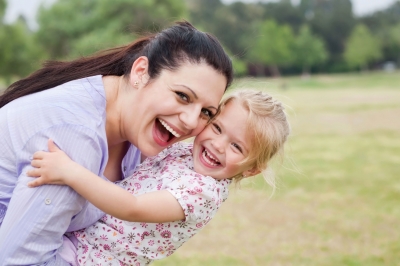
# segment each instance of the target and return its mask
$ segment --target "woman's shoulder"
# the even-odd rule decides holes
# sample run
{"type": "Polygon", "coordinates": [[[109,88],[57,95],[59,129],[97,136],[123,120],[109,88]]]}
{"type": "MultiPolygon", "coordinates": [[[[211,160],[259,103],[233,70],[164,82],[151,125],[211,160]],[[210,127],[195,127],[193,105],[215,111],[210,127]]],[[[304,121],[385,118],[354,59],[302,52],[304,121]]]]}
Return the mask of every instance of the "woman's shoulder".
{"type": "Polygon", "coordinates": [[[56,87],[22,97],[17,99],[5,106],[9,117],[12,118],[30,117],[40,123],[45,125],[47,121],[52,124],[56,123],[59,124],[64,123],[81,124],[90,127],[91,123],[96,126],[105,119],[105,110],[106,104],[104,90],[99,83],[102,81],[100,76],[96,76],[72,81],[60,85],[56,87]],[[46,120],[46,121],[37,121],[39,120],[46,120]]]}

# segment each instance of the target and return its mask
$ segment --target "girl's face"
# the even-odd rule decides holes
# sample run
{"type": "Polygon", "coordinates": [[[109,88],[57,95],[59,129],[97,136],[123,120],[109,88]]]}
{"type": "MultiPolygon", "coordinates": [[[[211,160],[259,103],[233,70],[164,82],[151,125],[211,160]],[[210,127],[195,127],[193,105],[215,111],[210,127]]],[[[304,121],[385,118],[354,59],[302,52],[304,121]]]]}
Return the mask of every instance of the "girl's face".
{"type": "Polygon", "coordinates": [[[226,86],[226,78],[211,67],[204,63],[194,64],[188,62],[183,64],[176,71],[163,70],[158,77],[148,82],[145,86],[139,87],[136,91],[135,100],[130,102],[132,105],[124,109],[128,111],[122,116],[122,129],[127,140],[128,140],[140,149],[143,154],[147,156],[153,156],[172,144],[196,135],[203,130],[209,120],[217,111],[218,105],[226,86]]]}
{"type": "Polygon", "coordinates": [[[232,177],[238,174],[242,174],[250,168],[245,165],[240,165],[240,162],[246,158],[249,153],[250,146],[250,142],[247,135],[246,124],[249,112],[234,100],[227,104],[220,114],[216,118],[213,122],[208,125],[194,140],[193,152],[194,162],[194,170],[199,173],[204,175],[211,176],[218,180],[232,177]]]}

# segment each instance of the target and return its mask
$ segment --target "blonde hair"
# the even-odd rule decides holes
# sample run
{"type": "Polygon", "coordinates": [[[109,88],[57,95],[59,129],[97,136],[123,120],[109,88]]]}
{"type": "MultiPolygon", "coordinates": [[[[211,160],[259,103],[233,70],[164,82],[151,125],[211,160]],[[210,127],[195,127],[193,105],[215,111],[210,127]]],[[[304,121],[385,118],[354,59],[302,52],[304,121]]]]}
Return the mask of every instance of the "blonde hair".
{"type": "MultiPolygon", "coordinates": [[[[282,103],[276,100],[266,93],[260,91],[243,89],[235,92],[223,100],[220,105],[220,111],[229,103],[234,101],[238,103],[249,112],[247,122],[248,135],[251,143],[248,156],[242,163],[255,168],[261,171],[264,178],[269,185],[275,190],[276,186],[274,176],[267,174],[267,166],[272,157],[279,153],[283,154],[283,147],[290,133],[290,126],[282,103]]],[[[235,182],[237,183],[244,178],[241,174],[234,177],[235,182]]]]}

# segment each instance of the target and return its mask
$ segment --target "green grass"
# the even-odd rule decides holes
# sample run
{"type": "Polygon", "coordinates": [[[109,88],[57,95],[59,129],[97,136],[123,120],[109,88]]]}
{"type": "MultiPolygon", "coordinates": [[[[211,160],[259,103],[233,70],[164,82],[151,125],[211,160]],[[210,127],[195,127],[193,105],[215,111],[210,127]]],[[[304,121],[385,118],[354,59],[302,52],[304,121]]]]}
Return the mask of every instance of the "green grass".
{"type": "Polygon", "coordinates": [[[214,220],[201,232],[170,257],[153,264],[157,266],[172,265],[302,265],[388,266],[400,265],[400,78],[399,73],[366,73],[312,77],[306,80],[296,77],[291,77],[284,80],[244,79],[237,82],[235,87],[264,89],[274,95],[286,104],[293,129],[293,133],[286,148],[286,158],[282,166],[274,165],[275,174],[278,178],[279,187],[272,198],[268,200],[271,191],[260,176],[244,182],[240,189],[233,190],[214,220]]]}

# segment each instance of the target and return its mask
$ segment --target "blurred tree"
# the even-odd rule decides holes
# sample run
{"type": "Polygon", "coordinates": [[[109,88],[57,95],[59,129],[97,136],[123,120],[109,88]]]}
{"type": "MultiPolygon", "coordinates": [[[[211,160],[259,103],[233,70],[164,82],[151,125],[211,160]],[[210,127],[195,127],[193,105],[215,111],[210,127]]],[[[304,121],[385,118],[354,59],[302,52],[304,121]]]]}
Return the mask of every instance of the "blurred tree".
{"type": "Polygon", "coordinates": [[[400,36],[400,1],[396,1],[393,5],[382,11],[379,11],[361,18],[360,19],[361,23],[366,25],[377,38],[381,40],[382,48],[382,61],[396,61],[400,63],[400,44],[397,36],[400,36]]]}
{"type": "Polygon", "coordinates": [[[3,22],[3,19],[5,14],[6,6],[6,0],[0,0],[0,24],[4,23],[3,22]]]}
{"type": "Polygon", "coordinates": [[[242,2],[235,2],[229,5],[224,5],[218,0],[188,0],[188,8],[190,12],[190,20],[197,27],[214,35],[237,57],[242,58],[247,49],[249,40],[252,35],[251,29],[252,25],[255,21],[261,21],[262,11],[256,4],[246,4],[242,2]]]}
{"type": "Polygon", "coordinates": [[[58,58],[75,57],[81,55],[86,55],[105,48],[123,44],[133,41],[137,34],[149,31],[153,32],[165,27],[173,21],[181,19],[186,13],[186,6],[183,0],[167,0],[163,1],[155,0],[116,0],[112,1],[104,0],[59,0],[48,9],[41,8],[39,12],[39,22],[40,28],[37,34],[38,38],[43,46],[47,48],[51,58],[58,58]]]}
{"type": "Polygon", "coordinates": [[[376,33],[383,29],[399,23],[400,23],[400,1],[396,1],[390,6],[387,9],[370,14],[359,19],[360,23],[361,23],[367,26],[372,32],[376,33]]]}
{"type": "Polygon", "coordinates": [[[373,37],[368,29],[365,25],[359,24],[354,28],[348,41],[347,40],[346,49],[344,55],[346,62],[352,67],[359,67],[362,69],[367,69],[368,63],[374,60],[378,59],[382,56],[381,52],[381,48],[379,43],[377,39],[373,37]]]}
{"type": "Polygon", "coordinates": [[[311,67],[324,62],[328,59],[328,54],[325,48],[325,45],[322,39],[317,37],[313,35],[310,29],[307,25],[303,25],[300,30],[298,35],[295,40],[295,54],[296,62],[302,69],[304,74],[308,74],[311,67]]]}
{"type": "Polygon", "coordinates": [[[385,52],[386,57],[384,58],[387,60],[396,61],[400,66],[400,21],[399,23],[388,28],[388,39],[384,41],[385,46],[383,47],[385,52]]]}
{"type": "Polygon", "coordinates": [[[325,65],[332,70],[338,67],[342,59],[342,55],[344,50],[344,45],[355,24],[355,19],[352,10],[352,5],[350,0],[301,0],[299,8],[303,15],[307,20],[313,32],[323,38],[330,55],[330,63],[325,65]]]}
{"type": "Polygon", "coordinates": [[[281,0],[277,2],[273,2],[263,3],[261,1],[258,5],[259,9],[263,11],[262,19],[263,21],[268,20],[275,20],[279,24],[286,24],[291,26],[293,30],[297,31],[299,28],[306,20],[301,11],[298,7],[293,5],[291,0],[281,0]]]}
{"type": "Polygon", "coordinates": [[[39,66],[39,60],[42,54],[35,42],[32,34],[29,30],[23,17],[20,17],[16,23],[9,25],[3,23],[0,27],[0,75],[5,81],[6,85],[10,84],[14,76],[22,77],[28,74],[39,66]]]}
{"type": "Polygon", "coordinates": [[[280,76],[279,66],[283,66],[294,63],[293,51],[294,45],[294,38],[292,30],[289,25],[278,25],[274,20],[267,20],[257,26],[258,32],[258,36],[253,37],[254,45],[250,50],[247,57],[253,62],[260,64],[267,65],[270,69],[273,76],[280,76]]]}

